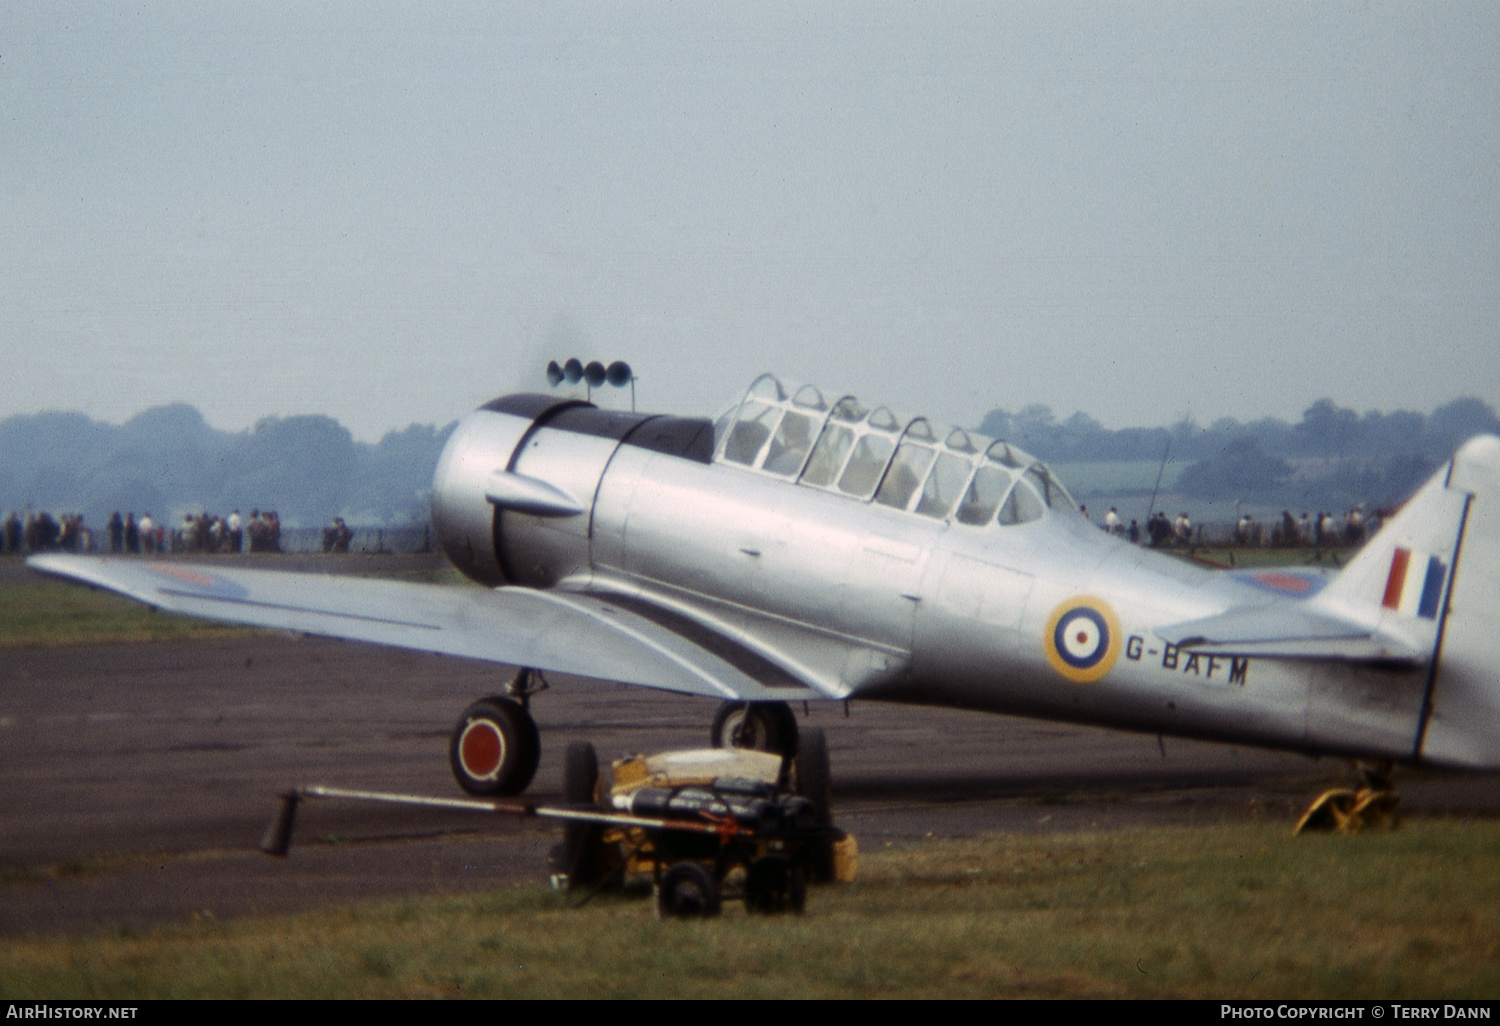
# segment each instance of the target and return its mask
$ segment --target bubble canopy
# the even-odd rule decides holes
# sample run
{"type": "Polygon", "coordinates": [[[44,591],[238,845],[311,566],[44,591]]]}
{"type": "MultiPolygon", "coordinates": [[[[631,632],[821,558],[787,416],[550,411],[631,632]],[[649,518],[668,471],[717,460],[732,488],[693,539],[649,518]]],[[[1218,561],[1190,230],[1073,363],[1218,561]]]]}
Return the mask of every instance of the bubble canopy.
{"type": "Polygon", "coordinates": [[[871,408],[847,394],[831,401],[815,386],[788,387],[768,373],[755,380],[738,404],[724,413],[715,423],[715,461],[841,495],[855,501],[872,502],[925,517],[972,527],[1012,526],[1039,520],[1053,511],[1077,509],[1072,499],[1044,464],[1012,445],[958,428],[935,424],[923,417],[909,417],[882,406],[871,408]]]}

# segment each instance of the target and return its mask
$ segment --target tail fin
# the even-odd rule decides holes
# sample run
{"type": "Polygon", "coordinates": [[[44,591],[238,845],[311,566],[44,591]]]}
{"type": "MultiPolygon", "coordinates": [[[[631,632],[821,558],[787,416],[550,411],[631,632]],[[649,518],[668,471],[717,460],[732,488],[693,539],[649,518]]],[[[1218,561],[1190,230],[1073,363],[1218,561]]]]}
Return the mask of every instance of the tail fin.
{"type": "MultiPolygon", "coordinates": [[[[1155,628],[1155,634],[1170,644],[1226,655],[1294,659],[1324,659],[1415,667],[1430,666],[1438,643],[1472,495],[1450,483],[1455,464],[1449,463],[1409,500],[1338,576],[1312,598],[1234,608],[1220,614],[1155,628]]],[[[1485,442],[1500,448],[1500,439],[1479,439],[1462,449],[1457,461],[1485,442]]]]}
{"type": "Polygon", "coordinates": [[[1454,457],[1445,488],[1466,501],[1447,595],[1443,601],[1422,725],[1415,754],[1424,761],[1470,768],[1500,769],[1500,438],[1484,435],[1467,442],[1454,457]]]}
{"type": "MultiPolygon", "coordinates": [[[[1402,642],[1418,653],[1432,653],[1437,641],[1472,496],[1452,483],[1455,468],[1482,438],[1468,444],[1403,506],[1316,599],[1317,606],[1342,618],[1370,627],[1374,634],[1402,642]]],[[[1500,447],[1500,439],[1488,439],[1500,447]]]]}
{"type": "Polygon", "coordinates": [[[1372,624],[1383,635],[1403,638],[1420,651],[1430,653],[1424,697],[1412,757],[1425,762],[1471,769],[1500,769],[1500,437],[1478,436],[1461,447],[1451,462],[1421,489],[1314,601],[1336,608],[1344,616],[1372,624]]]}

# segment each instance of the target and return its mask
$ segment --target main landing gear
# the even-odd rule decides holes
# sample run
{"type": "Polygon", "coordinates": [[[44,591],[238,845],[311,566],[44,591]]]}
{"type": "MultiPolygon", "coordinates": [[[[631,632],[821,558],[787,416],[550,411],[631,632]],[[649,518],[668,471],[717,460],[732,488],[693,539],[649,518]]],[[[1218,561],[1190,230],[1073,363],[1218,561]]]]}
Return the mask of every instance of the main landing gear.
{"type": "Polygon", "coordinates": [[[528,710],[530,696],[547,687],[538,671],[522,669],[507,686],[505,695],[486,698],[471,704],[459,719],[450,741],[450,762],[456,780],[467,793],[482,797],[503,797],[521,794],[533,779],[540,760],[540,739],[538,729],[528,710]]]}
{"type": "MultiPolygon", "coordinates": [[[[711,727],[711,741],[714,748],[746,748],[781,755],[784,761],[784,778],[789,770],[795,784],[797,792],[812,800],[819,826],[831,826],[831,781],[825,735],[819,729],[799,734],[795,713],[785,701],[725,701],[719,707],[711,727]]],[[[814,883],[825,883],[834,879],[834,848],[831,841],[817,841],[808,845],[807,872],[814,883]]],[[[768,868],[767,875],[756,880],[776,879],[768,868]]]]}
{"type": "Polygon", "coordinates": [[[714,718],[711,730],[712,746],[716,748],[745,748],[788,756],[794,756],[798,750],[798,728],[794,713],[788,704],[782,701],[725,701],[720,706],[714,718]]]}
{"type": "MultiPolygon", "coordinates": [[[[529,710],[529,698],[548,687],[539,670],[523,669],[508,683],[505,694],[477,700],[463,712],[450,738],[450,762],[455,779],[466,792],[479,797],[506,797],[521,794],[531,784],[540,760],[540,736],[529,710]]],[[[711,729],[713,747],[745,748],[793,757],[799,752],[799,734],[795,714],[785,701],[725,701],[718,710],[711,729]]]]}

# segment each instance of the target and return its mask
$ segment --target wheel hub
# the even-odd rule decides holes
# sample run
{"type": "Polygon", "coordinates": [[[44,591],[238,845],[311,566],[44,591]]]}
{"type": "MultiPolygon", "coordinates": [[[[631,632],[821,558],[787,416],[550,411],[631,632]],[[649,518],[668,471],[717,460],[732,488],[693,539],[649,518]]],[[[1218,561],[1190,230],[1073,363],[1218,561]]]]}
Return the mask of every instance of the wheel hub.
{"type": "Polygon", "coordinates": [[[463,732],[459,745],[460,755],[464,770],[475,779],[494,779],[502,764],[504,753],[504,740],[496,726],[486,720],[476,720],[468,725],[463,732]]]}

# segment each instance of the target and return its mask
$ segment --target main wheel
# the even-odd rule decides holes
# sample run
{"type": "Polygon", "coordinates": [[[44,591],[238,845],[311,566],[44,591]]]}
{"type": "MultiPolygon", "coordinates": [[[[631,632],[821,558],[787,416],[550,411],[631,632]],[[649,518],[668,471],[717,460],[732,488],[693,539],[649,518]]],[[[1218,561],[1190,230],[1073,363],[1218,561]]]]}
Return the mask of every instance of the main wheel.
{"type": "Polygon", "coordinates": [[[697,863],[683,862],[670,868],[662,877],[657,896],[657,909],[659,918],[707,918],[719,915],[721,910],[721,896],[718,886],[710,874],[697,863]]]}
{"type": "Polygon", "coordinates": [[[711,730],[712,745],[718,748],[745,748],[783,755],[792,755],[797,751],[798,731],[795,715],[788,704],[780,701],[760,702],[746,702],[726,701],[718,708],[711,730]]]}
{"type": "Polygon", "coordinates": [[[539,733],[528,711],[511,698],[492,697],[474,703],[466,709],[455,727],[450,744],[450,762],[456,781],[468,793],[484,797],[511,796],[522,793],[533,779],[540,759],[539,733]]]}

